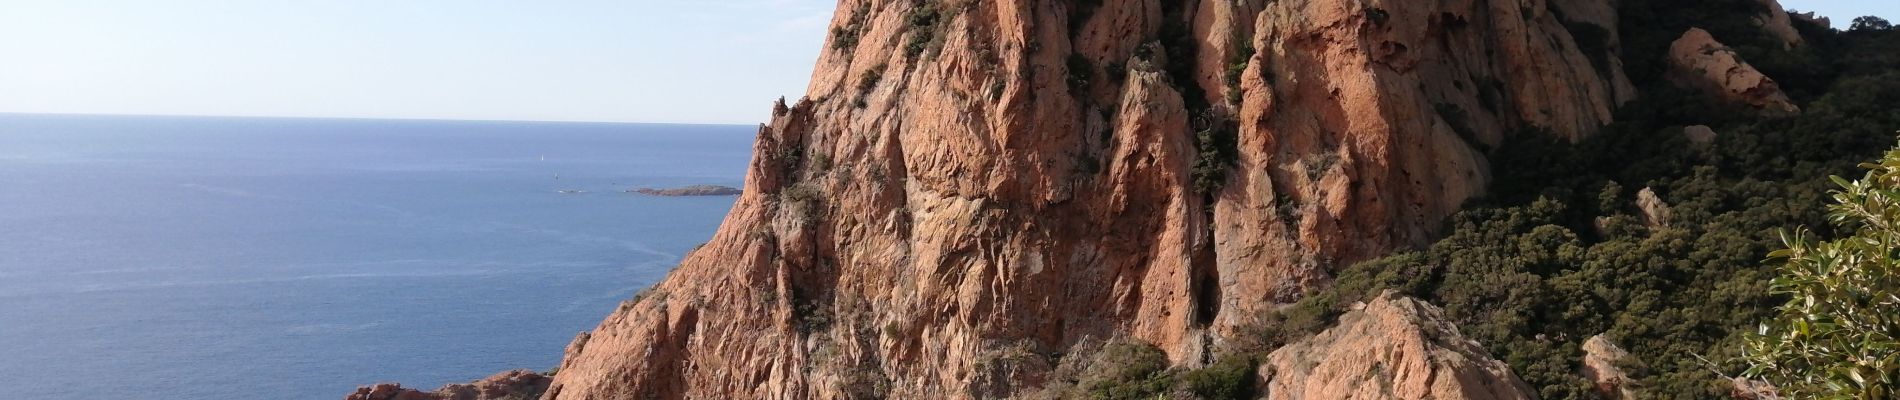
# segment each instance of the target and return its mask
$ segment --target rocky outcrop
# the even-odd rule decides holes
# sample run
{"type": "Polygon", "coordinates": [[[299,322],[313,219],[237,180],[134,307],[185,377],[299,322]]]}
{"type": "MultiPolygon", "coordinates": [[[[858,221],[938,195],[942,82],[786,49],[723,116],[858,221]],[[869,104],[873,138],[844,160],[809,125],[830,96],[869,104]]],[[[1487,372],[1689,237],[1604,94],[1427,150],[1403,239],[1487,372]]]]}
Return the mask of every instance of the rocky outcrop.
{"type": "Polygon", "coordinates": [[[1636,204],[1646,226],[1653,228],[1670,226],[1672,215],[1669,205],[1654,192],[1653,188],[1646,187],[1637,193],[1636,204]]]}
{"type": "Polygon", "coordinates": [[[345,397],[345,400],[526,400],[539,398],[549,386],[551,378],[527,370],[517,370],[500,373],[468,384],[450,384],[430,393],[406,388],[390,383],[378,384],[359,388],[356,392],[345,397]]]}
{"type": "Polygon", "coordinates": [[[1718,135],[1711,127],[1704,125],[1694,125],[1683,128],[1683,135],[1690,143],[1692,147],[1699,149],[1706,149],[1717,139],[1718,135]]]}
{"type": "Polygon", "coordinates": [[[1388,291],[1373,300],[1362,309],[1340,315],[1338,325],[1310,338],[1286,346],[1272,353],[1259,368],[1260,392],[1270,399],[1534,399],[1537,392],[1518,379],[1505,363],[1491,358],[1478,343],[1464,338],[1437,307],[1388,291]]]}
{"type": "Polygon", "coordinates": [[[685,196],[734,196],[743,193],[741,189],[732,187],[713,185],[693,185],[677,188],[641,188],[628,191],[635,193],[652,196],[680,197],[685,196]]]}
{"type": "Polygon", "coordinates": [[[1818,15],[1816,12],[1794,12],[1788,14],[1792,19],[1804,21],[1815,25],[1823,29],[1832,29],[1831,23],[1831,19],[1825,16],[1818,15]]]}
{"type": "Polygon", "coordinates": [[[1697,28],[1692,28],[1672,43],[1670,53],[1671,79],[1679,85],[1702,90],[1723,99],[1755,108],[1767,115],[1788,115],[1800,113],[1800,108],[1792,102],[1775,81],[1760,72],[1746,62],[1733,50],[1720,43],[1707,31],[1697,28]]]}
{"type": "MultiPolygon", "coordinates": [[[[1513,132],[1542,132],[1573,140],[1593,133],[1630,94],[1610,41],[1593,39],[1589,55],[1545,0],[1362,0],[1029,2],[842,0],[805,100],[774,105],[772,122],[762,126],[743,191],[718,233],[640,300],[630,301],[570,346],[546,399],[704,398],[994,398],[1032,390],[1084,338],[1128,337],[1159,346],[1176,365],[1198,365],[1249,319],[1328,283],[1330,268],[1428,241],[1444,217],[1484,190],[1489,174],[1484,154],[1513,132]]],[[[1613,12],[1605,0],[1568,0],[1565,9],[1613,12]]],[[[1605,18],[1590,11],[1565,18],[1605,18]]]]}
{"type": "Polygon", "coordinates": [[[1637,390],[1638,381],[1632,379],[1617,365],[1630,356],[1626,351],[1615,345],[1602,335],[1596,335],[1585,341],[1581,348],[1585,353],[1580,373],[1592,382],[1599,394],[1608,399],[1623,400],[1633,400],[1643,398],[1637,390]]]}

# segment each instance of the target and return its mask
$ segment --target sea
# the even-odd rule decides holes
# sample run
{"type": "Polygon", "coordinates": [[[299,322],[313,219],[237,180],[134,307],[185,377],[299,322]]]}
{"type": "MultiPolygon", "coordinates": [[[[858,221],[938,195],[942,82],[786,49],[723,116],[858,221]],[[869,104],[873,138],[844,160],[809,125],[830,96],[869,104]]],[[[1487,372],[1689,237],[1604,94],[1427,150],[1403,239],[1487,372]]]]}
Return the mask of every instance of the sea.
{"type": "Polygon", "coordinates": [[[692,248],[710,239],[735,197],[652,197],[626,193],[627,188],[741,184],[756,130],[755,126],[598,123],[51,115],[0,114],[0,384],[10,399],[340,399],[360,385],[393,381],[429,389],[510,369],[551,370],[576,334],[594,328],[618,303],[660,279],[692,248]]]}

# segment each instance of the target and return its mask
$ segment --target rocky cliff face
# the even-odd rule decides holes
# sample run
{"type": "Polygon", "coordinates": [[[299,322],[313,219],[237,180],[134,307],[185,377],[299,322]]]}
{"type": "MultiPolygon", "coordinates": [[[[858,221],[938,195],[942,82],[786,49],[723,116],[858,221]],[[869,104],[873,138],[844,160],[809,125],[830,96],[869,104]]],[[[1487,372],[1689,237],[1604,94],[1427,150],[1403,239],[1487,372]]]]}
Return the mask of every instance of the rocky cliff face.
{"type": "Polygon", "coordinates": [[[689,255],[669,277],[573,342],[545,399],[704,398],[949,398],[1006,396],[1036,387],[1071,347],[1085,339],[1125,336],[1156,344],[1177,364],[1203,364],[1236,328],[1328,281],[1329,268],[1427,241],[1441,219],[1484,190],[1488,174],[1484,153],[1511,134],[1581,138],[1610,120],[1612,108],[1634,95],[1615,57],[1614,10],[1606,0],[969,1],[965,0],[842,0],[806,99],[775,106],[773,121],[761,128],[743,194],[711,242],[689,255]]]}
{"type": "Polygon", "coordinates": [[[1259,369],[1260,392],[1270,399],[1534,399],[1537,392],[1517,378],[1503,362],[1493,359],[1475,342],[1464,338],[1437,307],[1387,291],[1360,309],[1342,314],[1338,325],[1308,339],[1288,345],[1272,353],[1259,369]]]}

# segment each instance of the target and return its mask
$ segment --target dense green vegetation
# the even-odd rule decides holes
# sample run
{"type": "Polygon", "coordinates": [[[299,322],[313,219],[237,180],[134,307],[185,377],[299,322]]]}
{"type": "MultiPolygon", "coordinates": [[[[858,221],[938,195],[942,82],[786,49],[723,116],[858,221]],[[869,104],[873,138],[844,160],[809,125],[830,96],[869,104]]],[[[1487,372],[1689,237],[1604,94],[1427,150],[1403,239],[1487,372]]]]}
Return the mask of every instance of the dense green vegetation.
{"type": "Polygon", "coordinates": [[[1788,248],[1770,254],[1782,260],[1780,274],[1771,284],[1775,293],[1789,296],[1776,319],[1761,326],[1759,334],[1751,337],[1748,354],[1752,375],[1766,377],[1780,387],[1782,394],[1795,398],[1885,399],[1894,397],[1900,381],[1900,313],[1900,254],[1900,165],[1900,149],[1894,149],[1878,163],[1868,165],[1870,171],[1858,182],[1835,177],[1836,189],[1828,217],[1836,227],[1853,235],[1832,241],[1810,242],[1811,235],[1801,229],[1782,236],[1788,248]]]}
{"type": "Polygon", "coordinates": [[[1088,352],[1089,356],[1077,358],[1058,366],[1051,376],[1051,382],[1039,391],[1023,396],[1028,399],[1067,399],[1134,400],[1185,398],[1241,400],[1254,398],[1255,361],[1251,357],[1233,356],[1223,358],[1205,368],[1186,370],[1170,367],[1165,353],[1149,344],[1119,338],[1088,352]]]}
{"type": "MultiPolygon", "coordinates": [[[[1770,289],[1775,268],[1761,261],[1779,245],[1776,230],[1823,224],[1829,175],[1852,173],[1856,163],[1873,158],[1894,142],[1900,119],[1900,52],[1900,36],[1883,29],[1837,33],[1804,26],[1811,43],[1791,51],[1749,34],[1734,34],[1737,51],[1770,61],[1757,66],[1796,77],[1781,83],[1807,110],[1801,116],[1772,120],[1674,88],[1661,80],[1659,50],[1652,41],[1670,39],[1695,21],[1711,21],[1711,32],[1739,31],[1753,1],[1701,1],[1734,5],[1732,9],[1625,1],[1626,35],[1632,41],[1623,54],[1643,91],[1643,99],[1624,108],[1616,124],[1579,143],[1565,143],[1532,133],[1515,135],[1491,154],[1495,182],[1491,194],[1450,219],[1442,239],[1422,249],[1337,270],[1335,285],[1268,319],[1255,339],[1263,349],[1322,330],[1344,306],[1388,287],[1440,304],[1466,335],[1482,343],[1548,399],[1596,398],[1577,372],[1583,340],[1600,333],[1629,350],[1636,360],[1628,368],[1649,398],[1710,398],[1727,396],[1731,387],[1725,377],[1747,369],[1740,352],[1757,322],[1767,320],[1787,298],[1770,289]],[[1635,203],[1636,192],[1649,187],[1671,206],[1668,224],[1649,224],[1635,203]],[[1720,134],[1712,144],[1696,145],[1681,134],[1685,125],[1711,125],[1720,134]]],[[[1827,226],[1817,226],[1817,235],[1832,234],[1827,226]]]]}

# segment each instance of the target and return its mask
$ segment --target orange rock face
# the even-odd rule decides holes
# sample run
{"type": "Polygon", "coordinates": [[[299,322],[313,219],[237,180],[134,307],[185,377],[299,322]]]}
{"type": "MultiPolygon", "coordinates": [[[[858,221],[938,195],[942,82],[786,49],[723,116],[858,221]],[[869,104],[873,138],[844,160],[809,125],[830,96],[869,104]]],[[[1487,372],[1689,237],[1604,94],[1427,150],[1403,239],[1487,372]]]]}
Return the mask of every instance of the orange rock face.
{"type": "MultiPolygon", "coordinates": [[[[1632,96],[1611,50],[1584,52],[1544,0],[1364,1],[1357,0],[1032,2],[1028,1],[842,0],[805,100],[775,106],[773,120],[761,128],[743,193],[715,237],[659,284],[574,341],[544,399],[719,398],[996,398],[1035,389],[1072,347],[1088,338],[1130,337],[1158,345],[1176,364],[1200,365],[1236,331],[1263,311],[1327,284],[1329,269],[1428,241],[1439,221],[1485,188],[1487,150],[1512,133],[1581,138],[1609,121],[1613,107],[1632,96]]],[[[1567,14],[1615,21],[1603,0],[1563,1],[1567,14]]]]}
{"type": "Polygon", "coordinates": [[[1296,300],[1304,289],[1323,284],[1327,268],[1374,257],[1397,247],[1424,244],[1440,221],[1484,189],[1489,173],[1483,154],[1513,132],[1540,131],[1566,138],[1581,138],[1607,122],[1628,84],[1617,61],[1594,62],[1579,49],[1544,2],[1367,2],[1311,0],[1274,2],[1255,19],[1257,52],[1239,78],[1239,157],[1232,177],[1217,198],[1214,226],[1223,286],[1222,309],[1241,311],[1222,315],[1221,326],[1232,326],[1272,305],[1296,300]]]}
{"type": "Polygon", "coordinates": [[[1738,54],[1718,41],[1708,32],[1699,28],[1692,28],[1671,44],[1670,57],[1672,80],[1682,86],[1697,88],[1724,99],[1753,107],[1768,115],[1784,115],[1797,114],[1802,110],[1792,102],[1775,81],[1760,72],[1740,58],[1738,54]]]}
{"type": "Polygon", "coordinates": [[[1272,353],[1259,369],[1260,392],[1269,400],[1297,399],[1534,399],[1536,392],[1516,377],[1503,362],[1491,359],[1477,343],[1464,338],[1436,307],[1387,291],[1361,309],[1341,314],[1338,325],[1311,338],[1290,344],[1272,353]]]}

